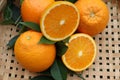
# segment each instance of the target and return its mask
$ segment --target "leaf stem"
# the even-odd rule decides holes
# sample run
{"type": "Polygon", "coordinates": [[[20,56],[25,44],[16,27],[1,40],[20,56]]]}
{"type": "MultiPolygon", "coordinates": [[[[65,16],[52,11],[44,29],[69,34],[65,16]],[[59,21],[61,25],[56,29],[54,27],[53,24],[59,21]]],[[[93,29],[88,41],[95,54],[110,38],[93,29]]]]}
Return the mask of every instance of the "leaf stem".
{"type": "Polygon", "coordinates": [[[82,76],[83,72],[79,73],[75,73],[75,75],[76,75],[82,79],[83,80],[87,80],[82,76]]]}
{"type": "Polygon", "coordinates": [[[14,24],[17,26],[18,26],[21,18],[21,14],[17,19],[14,24]]]}

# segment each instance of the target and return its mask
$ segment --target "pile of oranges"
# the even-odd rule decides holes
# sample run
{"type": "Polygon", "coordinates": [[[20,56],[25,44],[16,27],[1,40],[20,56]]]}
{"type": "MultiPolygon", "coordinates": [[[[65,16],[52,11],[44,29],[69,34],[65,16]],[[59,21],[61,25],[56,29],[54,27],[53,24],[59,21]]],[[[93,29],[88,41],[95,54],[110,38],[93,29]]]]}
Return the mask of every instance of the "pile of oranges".
{"type": "Polygon", "coordinates": [[[109,12],[107,7],[105,3],[101,0],[79,0],[73,4],[73,3],[66,1],[43,0],[42,0],[24,0],[21,6],[21,12],[22,18],[24,22],[32,22],[37,24],[40,25],[41,32],[33,31],[34,30],[29,30],[21,34],[20,36],[17,40],[15,44],[14,49],[15,57],[20,64],[25,68],[32,72],[41,72],[49,68],[53,63],[56,57],[56,48],[55,44],[48,44],[38,43],[42,36],[46,37],[49,40],[54,41],[56,42],[61,41],[69,37],[70,37],[69,41],[66,44],[68,47],[67,51],[62,55],[61,59],[66,67],[71,70],[79,72],[89,67],[93,62],[95,58],[96,54],[96,46],[95,42],[91,36],[94,36],[98,34],[104,30],[108,22],[109,18],[109,12]]]}

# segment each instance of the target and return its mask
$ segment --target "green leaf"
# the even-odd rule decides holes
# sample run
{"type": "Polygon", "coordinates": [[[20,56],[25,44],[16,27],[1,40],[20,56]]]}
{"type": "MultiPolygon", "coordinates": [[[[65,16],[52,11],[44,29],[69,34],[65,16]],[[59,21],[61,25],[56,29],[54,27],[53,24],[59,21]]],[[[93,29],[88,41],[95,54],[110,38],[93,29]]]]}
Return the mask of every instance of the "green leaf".
{"type": "Polygon", "coordinates": [[[79,0],[64,0],[67,1],[74,3],[79,0]]]}
{"type": "Polygon", "coordinates": [[[23,0],[20,0],[20,4],[22,4],[23,0]]]}
{"type": "Polygon", "coordinates": [[[21,22],[19,21],[23,19],[20,18],[20,8],[18,7],[14,4],[14,0],[7,0],[7,3],[5,8],[3,12],[3,18],[4,18],[3,22],[0,23],[3,24],[8,24],[6,25],[10,24],[14,24],[15,25],[19,22],[21,22]]]}
{"type": "Polygon", "coordinates": [[[25,27],[21,25],[20,27],[19,34],[23,33],[23,32],[27,31],[26,27],[25,27]]]}
{"type": "Polygon", "coordinates": [[[7,0],[7,4],[9,7],[12,3],[13,5],[13,2],[16,0],[7,0]]]}
{"type": "Polygon", "coordinates": [[[69,46],[66,46],[64,42],[60,41],[61,42],[58,42],[55,44],[56,46],[57,55],[60,56],[61,56],[67,51],[68,47],[69,46]]]}
{"type": "Polygon", "coordinates": [[[16,4],[11,4],[10,8],[12,12],[12,18],[11,19],[15,22],[17,22],[19,17],[20,17],[21,13],[20,15],[20,8],[15,5],[16,4]]]}
{"type": "Polygon", "coordinates": [[[14,24],[14,21],[10,19],[11,20],[5,20],[1,22],[0,23],[1,25],[5,25],[14,24]]]}
{"type": "Polygon", "coordinates": [[[19,36],[20,35],[17,35],[15,36],[9,41],[7,45],[8,47],[8,49],[10,49],[14,47],[16,41],[19,36]]]}
{"type": "Polygon", "coordinates": [[[4,21],[5,20],[10,20],[12,17],[12,13],[13,15],[12,11],[9,6],[6,6],[3,12],[4,21]]]}
{"type": "Polygon", "coordinates": [[[35,77],[34,77],[31,79],[29,80],[54,80],[51,76],[47,76],[43,75],[45,76],[40,75],[35,77]]]}
{"type": "Polygon", "coordinates": [[[81,80],[86,80],[83,76],[83,74],[82,76],[83,72],[77,73],[78,72],[74,72],[68,69],[69,74],[73,75],[77,75],[81,80]]]}
{"type": "Polygon", "coordinates": [[[64,43],[68,43],[70,38],[70,37],[67,38],[63,40],[64,43]]]}
{"type": "Polygon", "coordinates": [[[57,42],[49,40],[43,36],[42,36],[39,42],[37,43],[40,44],[55,44],[57,42]]]}
{"type": "Polygon", "coordinates": [[[23,24],[22,25],[27,27],[33,30],[40,32],[40,28],[38,24],[31,22],[19,22],[19,24],[23,24]]]}
{"type": "Polygon", "coordinates": [[[80,80],[87,80],[81,75],[83,74],[78,74],[76,75],[82,79],[80,80]]]}
{"type": "Polygon", "coordinates": [[[42,72],[37,72],[40,73],[40,75],[51,75],[50,72],[50,68],[42,72]]]}
{"type": "Polygon", "coordinates": [[[66,80],[67,78],[67,70],[63,63],[62,63],[60,59],[56,59],[54,63],[51,67],[51,70],[50,70],[52,77],[56,80],[66,80]]]}

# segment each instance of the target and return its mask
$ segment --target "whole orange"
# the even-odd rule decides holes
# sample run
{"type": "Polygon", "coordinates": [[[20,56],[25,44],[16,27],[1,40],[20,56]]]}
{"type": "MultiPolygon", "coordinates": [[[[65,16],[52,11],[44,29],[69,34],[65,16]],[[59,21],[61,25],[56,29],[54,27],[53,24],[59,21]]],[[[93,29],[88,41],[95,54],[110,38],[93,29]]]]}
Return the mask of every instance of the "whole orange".
{"type": "Polygon", "coordinates": [[[93,36],[100,33],[101,32],[105,29],[107,24],[109,20],[109,11],[106,4],[101,0],[78,0],[75,4],[79,10],[80,16],[80,23],[78,28],[78,32],[86,33],[92,36],[93,36]]]}
{"type": "Polygon", "coordinates": [[[23,21],[27,21],[37,23],[39,24],[40,19],[41,15],[45,8],[49,7],[47,6],[54,2],[54,0],[24,0],[21,6],[21,13],[23,21]]]}
{"type": "Polygon", "coordinates": [[[36,72],[40,72],[45,70],[49,68],[53,63],[55,59],[56,53],[56,49],[54,44],[40,44],[38,43],[42,36],[42,34],[38,32],[32,31],[28,31],[24,33],[20,35],[20,36],[17,40],[15,44],[14,49],[15,57],[17,60],[24,68],[30,70],[28,71],[36,72]]]}

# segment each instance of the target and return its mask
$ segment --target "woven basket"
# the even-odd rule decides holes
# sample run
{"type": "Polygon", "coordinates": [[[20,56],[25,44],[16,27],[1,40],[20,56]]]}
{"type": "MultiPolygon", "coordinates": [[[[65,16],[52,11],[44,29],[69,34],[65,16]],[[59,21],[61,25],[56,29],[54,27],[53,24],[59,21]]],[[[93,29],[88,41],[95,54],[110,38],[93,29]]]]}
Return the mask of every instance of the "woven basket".
{"type": "MultiPolygon", "coordinates": [[[[91,66],[87,69],[83,71],[83,75],[86,80],[120,80],[120,0],[104,0],[108,7],[109,7],[110,13],[110,19],[108,24],[105,30],[101,33],[95,36],[94,38],[96,42],[97,46],[97,56],[92,66],[91,66]]],[[[34,76],[38,74],[30,72],[27,70],[26,70],[20,65],[19,64],[14,57],[14,55],[13,50],[7,50],[7,49],[6,45],[11,38],[18,33],[15,26],[9,25],[1,25],[0,28],[0,80],[28,80],[34,76]]],[[[72,76],[68,75],[68,79],[66,80],[79,80],[81,79],[74,75],[72,76]]]]}

